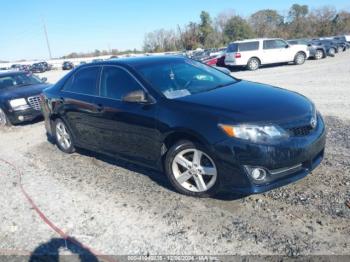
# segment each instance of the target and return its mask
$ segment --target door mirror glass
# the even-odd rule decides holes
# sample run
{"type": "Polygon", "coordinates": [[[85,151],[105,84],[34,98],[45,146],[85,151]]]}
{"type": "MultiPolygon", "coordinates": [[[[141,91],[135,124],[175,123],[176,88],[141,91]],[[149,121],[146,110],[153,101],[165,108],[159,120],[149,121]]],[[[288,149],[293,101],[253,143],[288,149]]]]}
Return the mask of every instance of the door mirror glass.
{"type": "Polygon", "coordinates": [[[127,93],[122,99],[122,101],[126,102],[137,103],[148,103],[151,101],[148,98],[147,94],[142,90],[137,90],[127,93]]]}
{"type": "Polygon", "coordinates": [[[290,46],[288,44],[284,47],[286,48],[289,48],[290,46]]]}
{"type": "Polygon", "coordinates": [[[40,79],[43,81],[41,82],[46,83],[47,82],[47,78],[45,77],[44,77],[40,79]]]}

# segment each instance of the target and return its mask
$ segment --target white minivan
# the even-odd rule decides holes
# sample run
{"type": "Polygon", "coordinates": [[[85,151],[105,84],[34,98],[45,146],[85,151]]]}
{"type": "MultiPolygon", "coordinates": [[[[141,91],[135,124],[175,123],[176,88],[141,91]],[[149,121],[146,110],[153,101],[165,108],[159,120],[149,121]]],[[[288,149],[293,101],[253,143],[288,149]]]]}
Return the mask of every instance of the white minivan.
{"type": "Polygon", "coordinates": [[[237,41],[229,44],[226,52],[225,61],[226,66],[246,66],[248,69],[253,71],[258,69],[262,65],[278,63],[293,62],[298,65],[302,65],[309,56],[309,51],[307,45],[292,45],[288,44],[285,40],[281,39],[248,39],[250,40],[237,41]]]}

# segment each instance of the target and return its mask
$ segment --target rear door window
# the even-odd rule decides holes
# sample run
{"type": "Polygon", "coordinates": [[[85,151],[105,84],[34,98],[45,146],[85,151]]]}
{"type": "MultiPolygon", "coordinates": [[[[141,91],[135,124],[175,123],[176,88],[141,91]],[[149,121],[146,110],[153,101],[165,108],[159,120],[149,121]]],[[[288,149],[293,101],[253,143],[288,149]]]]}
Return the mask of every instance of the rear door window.
{"type": "Polygon", "coordinates": [[[254,51],[259,49],[259,41],[255,41],[253,42],[240,43],[239,45],[239,51],[254,51]]]}
{"type": "Polygon", "coordinates": [[[100,67],[87,67],[81,69],[74,74],[66,83],[63,88],[64,91],[72,92],[81,94],[90,95],[98,95],[98,81],[99,77],[100,67]]]}
{"type": "Polygon", "coordinates": [[[283,48],[288,44],[285,41],[281,40],[265,40],[263,46],[264,49],[279,49],[283,48]]]}

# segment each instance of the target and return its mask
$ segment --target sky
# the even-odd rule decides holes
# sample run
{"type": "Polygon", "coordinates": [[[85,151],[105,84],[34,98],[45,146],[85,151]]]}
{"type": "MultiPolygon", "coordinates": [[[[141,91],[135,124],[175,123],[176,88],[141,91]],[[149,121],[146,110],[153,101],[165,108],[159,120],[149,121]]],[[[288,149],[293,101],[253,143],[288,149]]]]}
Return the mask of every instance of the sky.
{"type": "Polygon", "coordinates": [[[306,1],[290,0],[242,0],[148,0],[61,0],[57,1],[39,0],[0,0],[0,60],[39,59],[47,59],[49,56],[45,38],[43,26],[45,21],[53,57],[59,57],[74,52],[88,52],[96,49],[105,50],[114,48],[119,50],[134,49],[141,49],[143,45],[143,40],[146,33],[160,28],[171,29],[176,29],[177,25],[183,26],[190,21],[199,21],[199,15],[202,10],[208,11],[214,17],[221,12],[233,9],[239,15],[248,16],[258,10],[267,8],[275,9],[286,15],[290,6],[295,3],[308,5],[311,9],[330,4],[339,10],[344,9],[350,11],[350,0],[310,0],[306,1]]]}

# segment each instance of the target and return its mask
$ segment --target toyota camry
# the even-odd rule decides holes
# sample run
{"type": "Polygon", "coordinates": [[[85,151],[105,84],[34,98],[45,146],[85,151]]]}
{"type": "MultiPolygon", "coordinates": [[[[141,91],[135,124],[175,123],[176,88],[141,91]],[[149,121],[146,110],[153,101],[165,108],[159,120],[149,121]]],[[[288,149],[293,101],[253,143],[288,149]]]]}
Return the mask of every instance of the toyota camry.
{"type": "Polygon", "coordinates": [[[246,194],[261,193],[296,181],[306,176],[319,165],[323,158],[325,146],[325,127],[322,117],[310,100],[302,95],[280,88],[241,80],[214,68],[184,57],[156,56],[150,57],[128,58],[98,62],[77,67],[64,77],[55,85],[43,91],[42,108],[48,134],[54,138],[59,149],[67,153],[72,153],[77,148],[84,148],[157,169],[164,173],[177,191],[190,196],[205,197],[211,196],[223,189],[246,194]]]}

